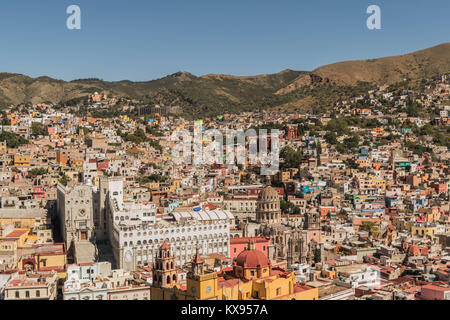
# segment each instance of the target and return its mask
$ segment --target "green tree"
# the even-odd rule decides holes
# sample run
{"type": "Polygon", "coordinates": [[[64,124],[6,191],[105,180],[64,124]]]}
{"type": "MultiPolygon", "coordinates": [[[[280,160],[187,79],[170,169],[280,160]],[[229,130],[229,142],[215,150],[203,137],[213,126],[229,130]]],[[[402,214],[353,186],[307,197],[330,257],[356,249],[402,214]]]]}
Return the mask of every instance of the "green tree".
{"type": "Polygon", "coordinates": [[[280,208],[283,213],[294,213],[296,208],[296,207],[292,202],[281,199],[280,202],[280,208]]]}
{"type": "Polygon", "coordinates": [[[344,139],[344,147],[348,150],[354,149],[354,148],[358,147],[359,143],[359,135],[355,134],[353,134],[348,138],[344,139]]]}
{"type": "Polygon", "coordinates": [[[65,174],[63,174],[63,175],[58,181],[65,186],[67,186],[68,183],[71,179],[65,174]]]}
{"type": "Polygon", "coordinates": [[[29,171],[29,174],[32,176],[40,176],[45,174],[49,171],[48,170],[42,167],[38,168],[34,168],[29,171]]]}
{"type": "Polygon", "coordinates": [[[38,136],[48,136],[48,131],[46,126],[41,123],[37,122],[33,122],[31,125],[31,130],[33,135],[38,136]]]}
{"type": "Polygon", "coordinates": [[[365,231],[369,233],[369,236],[374,236],[374,237],[378,236],[378,228],[375,223],[376,222],[368,221],[363,221],[360,227],[360,230],[365,231]]]}
{"type": "Polygon", "coordinates": [[[338,143],[336,134],[333,132],[327,132],[324,137],[324,138],[326,141],[328,143],[332,145],[336,145],[338,143]]]}
{"type": "Polygon", "coordinates": [[[282,169],[283,168],[298,168],[302,159],[302,154],[301,150],[296,151],[290,147],[286,146],[281,150],[280,154],[280,158],[284,160],[281,164],[282,169]]]}
{"type": "Polygon", "coordinates": [[[0,135],[0,141],[6,141],[7,147],[10,148],[16,148],[21,145],[24,145],[29,143],[29,141],[23,137],[18,135],[14,133],[6,132],[1,132],[0,135]]]}

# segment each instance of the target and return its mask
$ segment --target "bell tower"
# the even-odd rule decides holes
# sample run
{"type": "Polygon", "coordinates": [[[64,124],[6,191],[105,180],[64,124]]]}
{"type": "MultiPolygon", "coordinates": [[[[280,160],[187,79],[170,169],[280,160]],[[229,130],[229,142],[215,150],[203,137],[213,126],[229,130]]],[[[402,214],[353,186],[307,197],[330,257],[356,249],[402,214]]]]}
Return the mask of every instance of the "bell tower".
{"type": "Polygon", "coordinates": [[[217,272],[211,272],[205,269],[205,264],[204,260],[200,257],[198,245],[196,249],[196,253],[191,263],[191,268],[186,277],[187,291],[190,297],[196,300],[217,300],[217,290],[218,286],[217,279],[217,272]]]}
{"type": "Polygon", "coordinates": [[[197,245],[196,249],[196,253],[191,263],[191,270],[192,274],[196,276],[205,274],[204,273],[204,261],[200,256],[199,252],[199,248],[197,245]]]}
{"type": "Polygon", "coordinates": [[[305,215],[304,228],[306,230],[320,230],[320,215],[316,208],[312,207],[308,207],[308,211],[305,215]]]}
{"type": "Polygon", "coordinates": [[[177,270],[175,265],[174,258],[173,254],[172,254],[170,245],[165,241],[161,246],[157,255],[155,261],[153,268],[153,286],[161,288],[167,288],[175,286],[177,283],[177,270]]]}

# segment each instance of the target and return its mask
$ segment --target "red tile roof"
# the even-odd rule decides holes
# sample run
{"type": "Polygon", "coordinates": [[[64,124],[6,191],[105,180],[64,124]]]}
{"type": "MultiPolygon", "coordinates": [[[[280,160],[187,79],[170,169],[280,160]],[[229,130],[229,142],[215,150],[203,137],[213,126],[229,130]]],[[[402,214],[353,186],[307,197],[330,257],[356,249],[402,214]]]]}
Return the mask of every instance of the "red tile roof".
{"type": "Polygon", "coordinates": [[[6,236],[8,238],[18,238],[25,234],[29,232],[29,230],[19,229],[17,229],[13,231],[6,236]]]}

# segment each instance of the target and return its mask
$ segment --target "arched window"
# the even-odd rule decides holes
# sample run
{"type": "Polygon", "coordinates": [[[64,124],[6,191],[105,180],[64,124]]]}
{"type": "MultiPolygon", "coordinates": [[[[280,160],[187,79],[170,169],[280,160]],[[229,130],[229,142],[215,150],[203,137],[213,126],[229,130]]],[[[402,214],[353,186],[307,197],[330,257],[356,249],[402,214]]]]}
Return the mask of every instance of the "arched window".
{"type": "Polygon", "coordinates": [[[171,281],[170,276],[167,276],[167,284],[170,284],[171,281]]]}
{"type": "Polygon", "coordinates": [[[174,283],[176,280],[177,282],[177,277],[174,273],[173,278],[174,283]]]}

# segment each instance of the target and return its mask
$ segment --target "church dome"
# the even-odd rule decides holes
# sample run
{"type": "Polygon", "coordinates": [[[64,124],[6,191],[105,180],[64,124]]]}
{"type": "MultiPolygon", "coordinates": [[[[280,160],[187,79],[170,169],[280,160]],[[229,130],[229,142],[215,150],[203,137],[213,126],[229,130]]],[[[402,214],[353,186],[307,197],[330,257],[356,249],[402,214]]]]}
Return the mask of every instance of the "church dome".
{"type": "Polygon", "coordinates": [[[420,256],[421,253],[419,248],[418,247],[418,246],[413,244],[413,245],[410,246],[408,250],[408,255],[411,256],[420,256]]]}
{"type": "Polygon", "coordinates": [[[273,224],[276,223],[281,223],[281,219],[280,200],[278,192],[273,188],[271,186],[267,186],[259,193],[257,201],[256,216],[257,221],[261,223],[269,223],[273,224]]]}
{"type": "Polygon", "coordinates": [[[263,268],[269,266],[270,261],[263,252],[262,252],[258,250],[252,250],[248,249],[250,250],[245,250],[238,255],[236,259],[236,265],[245,268],[263,268]]]}
{"type": "Polygon", "coordinates": [[[258,196],[258,200],[260,200],[266,202],[275,201],[279,199],[278,193],[275,189],[270,186],[268,186],[261,191],[258,196]]]}

